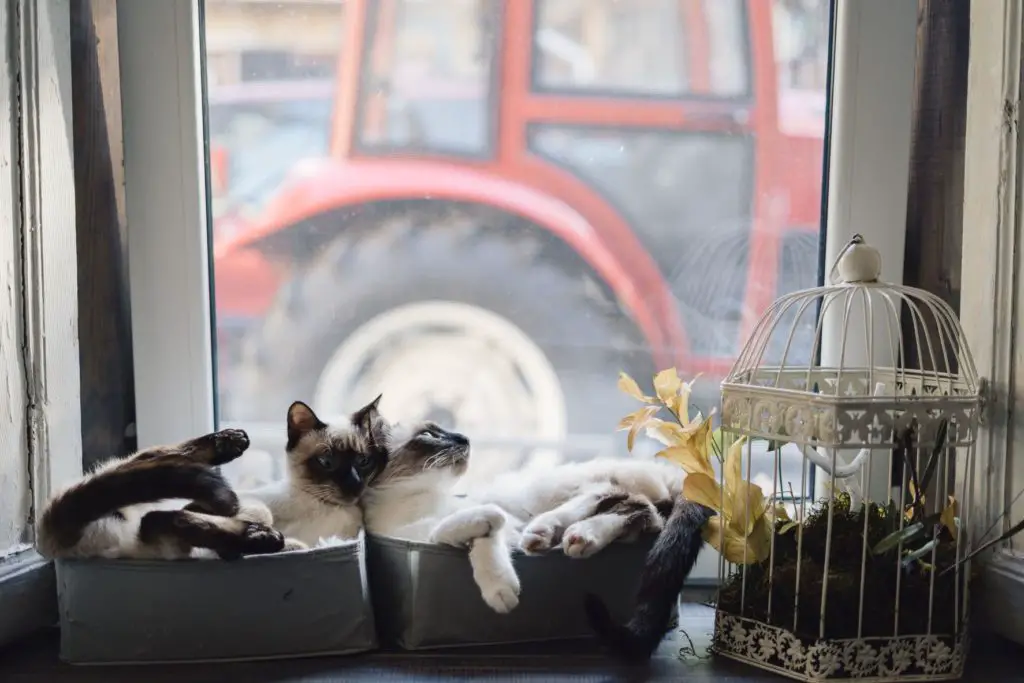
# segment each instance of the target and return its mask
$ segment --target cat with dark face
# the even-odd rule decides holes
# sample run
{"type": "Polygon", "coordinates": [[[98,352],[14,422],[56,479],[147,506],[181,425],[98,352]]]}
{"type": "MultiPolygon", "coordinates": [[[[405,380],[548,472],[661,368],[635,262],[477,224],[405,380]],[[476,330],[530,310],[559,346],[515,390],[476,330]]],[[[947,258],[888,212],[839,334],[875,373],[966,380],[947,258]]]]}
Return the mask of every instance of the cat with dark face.
{"type": "Polygon", "coordinates": [[[307,546],[314,546],[327,539],[351,540],[355,538],[362,527],[362,516],[358,502],[366,489],[384,469],[388,458],[389,425],[382,419],[378,411],[380,396],[345,419],[330,423],[321,420],[307,404],[297,400],[288,408],[286,424],[287,438],[286,448],[288,477],[284,480],[241,494],[244,499],[255,499],[266,505],[272,513],[276,529],[307,546]]]}
{"type": "MultiPolygon", "coordinates": [[[[616,540],[630,540],[645,532],[659,533],[680,497],[685,471],[666,459],[599,459],[561,464],[543,471],[509,472],[459,498],[451,491],[469,465],[470,441],[464,436],[427,423],[407,429],[392,428],[388,463],[373,480],[361,499],[367,531],[375,534],[468,548],[473,574],[484,601],[496,612],[507,613],[519,604],[520,584],[510,556],[515,548],[534,555],[558,548],[572,558],[588,558],[616,540]]],[[[639,640],[657,645],[671,624],[671,614],[658,612],[636,629],[639,640]]],[[[703,543],[698,534],[672,538],[671,549],[693,548],[694,557],[703,543]]],[[[622,635],[608,623],[594,624],[601,634],[613,640],[622,635]]],[[[591,617],[600,616],[602,605],[592,602],[588,607],[591,617]]],[[[680,583],[691,568],[677,564],[680,583]]],[[[664,591],[659,589],[654,600],[660,602],[664,591]]],[[[641,601],[653,599],[643,593],[641,601]]]]}

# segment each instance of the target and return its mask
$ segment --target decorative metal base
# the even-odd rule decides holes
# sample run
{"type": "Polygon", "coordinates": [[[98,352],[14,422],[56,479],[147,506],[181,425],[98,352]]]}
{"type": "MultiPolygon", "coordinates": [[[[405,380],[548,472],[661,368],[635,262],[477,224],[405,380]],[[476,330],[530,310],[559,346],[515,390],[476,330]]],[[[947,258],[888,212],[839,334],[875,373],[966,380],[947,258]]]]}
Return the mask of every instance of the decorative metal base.
{"type": "Polygon", "coordinates": [[[961,678],[969,644],[965,629],[963,635],[911,635],[895,637],[823,640],[805,644],[789,630],[717,611],[712,650],[716,654],[794,679],[803,681],[854,680],[866,682],[955,680],[961,678]]]}

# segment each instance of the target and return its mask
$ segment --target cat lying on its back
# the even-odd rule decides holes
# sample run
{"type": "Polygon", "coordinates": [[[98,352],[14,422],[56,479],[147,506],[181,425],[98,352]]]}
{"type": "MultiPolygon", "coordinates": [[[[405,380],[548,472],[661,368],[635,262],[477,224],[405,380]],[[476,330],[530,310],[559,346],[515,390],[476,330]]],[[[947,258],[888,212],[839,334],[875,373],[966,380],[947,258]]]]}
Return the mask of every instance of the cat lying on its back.
{"type": "Polygon", "coordinates": [[[468,467],[470,449],[467,437],[427,423],[401,433],[393,427],[387,465],[367,489],[361,501],[367,530],[380,535],[467,547],[475,579],[486,603],[499,614],[511,611],[518,605],[520,585],[510,556],[516,547],[528,553],[540,553],[559,545],[569,557],[589,557],[615,540],[631,538],[646,531],[660,531],[668,514],[672,535],[660,538],[647,561],[636,618],[624,628],[613,624],[599,599],[591,598],[587,607],[593,624],[606,644],[627,657],[653,651],[666,632],[677,597],[703,543],[699,531],[711,511],[680,499],[684,472],[666,460],[603,459],[560,465],[543,472],[531,474],[508,473],[462,499],[451,494],[451,488],[468,467]]]}
{"type": "Polygon", "coordinates": [[[215,467],[239,458],[250,445],[245,431],[227,429],[170,446],[148,448],[128,457],[113,459],[54,495],[45,507],[39,524],[37,549],[45,558],[78,557],[165,559],[217,556],[231,560],[247,554],[275,553],[285,548],[285,538],[270,526],[272,519],[268,509],[257,503],[243,504],[215,467]],[[191,501],[187,506],[173,501],[177,499],[191,501]]]}

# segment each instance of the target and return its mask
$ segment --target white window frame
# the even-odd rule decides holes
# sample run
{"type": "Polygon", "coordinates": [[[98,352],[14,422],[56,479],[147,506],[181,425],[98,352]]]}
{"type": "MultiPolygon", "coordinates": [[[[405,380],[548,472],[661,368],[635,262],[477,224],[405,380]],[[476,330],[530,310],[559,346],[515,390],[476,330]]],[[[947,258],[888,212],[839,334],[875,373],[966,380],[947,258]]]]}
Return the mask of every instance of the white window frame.
{"type": "MultiPolygon", "coordinates": [[[[978,522],[971,525],[980,533],[992,528],[1024,483],[1024,423],[1015,407],[1024,394],[1024,365],[1020,357],[1024,342],[1019,318],[1024,295],[1019,252],[1022,247],[1022,163],[1020,123],[1021,72],[1024,67],[1024,8],[1018,0],[976,0],[971,6],[963,224],[964,228],[960,317],[981,376],[988,379],[986,423],[979,435],[978,458],[986,467],[977,472],[973,491],[978,522]]],[[[978,623],[982,623],[1006,637],[1024,644],[1024,556],[1003,549],[995,550],[985,562],[978,623]]],[[[1024,515],[1024,506],[1019,502],[991,533],[992,537],[1024,515]]]]}
{"type": "MultiPolygon", "coordinates": [[[[16,158],[5,158],[21,189],[10,214],[12,226],[21,239],[21,252],[14,254],[21,297],[19,304],[21,359],[27,407],[25,436],[20,443],[3,445],[18,449],[1,457],[27,456],[34,515],[41,509],[54,490],[82,474],[81,416],[78,323],[78,294],[73,152],[70,39],[70,0],[21,0],[6,5],[3,27],[17,44],[5,52],[3,66],[16,88],[15,96],[21,107],[21,124],[4,136],[4,145],[14,143],[16,158]]],[[[56,589],[52,567],[33,551],[28,549],[0,559],[0,645],[34,629],[55,623],[54,596],[56,589]]]]}

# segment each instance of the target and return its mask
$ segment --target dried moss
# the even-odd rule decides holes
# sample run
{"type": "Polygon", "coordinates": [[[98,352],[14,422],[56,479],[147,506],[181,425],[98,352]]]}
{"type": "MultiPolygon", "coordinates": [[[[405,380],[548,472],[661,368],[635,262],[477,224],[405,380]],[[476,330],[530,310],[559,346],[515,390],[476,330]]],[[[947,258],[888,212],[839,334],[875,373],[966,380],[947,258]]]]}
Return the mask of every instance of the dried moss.
{"type": "MultiPolygon", "coordinates": [[[[849,496],[835,497],[825,612],[825,637],[831,639],[857,637],[861,602],[863,562],[863,637],[894,636],[898,610],[898,634],[905,635],[929,633],[929,598],[934,580],[930,633],[951,635],[955,630],[957,583],[963,586],[963,573],[951,571],[941,576],[928,566],[934,560],[930,552],[919,562],[900,563],[895,549],[876,556],[870,549],[899,527],[899,514],[894,505],[888,508],[872,504],[851,510],[849,496]],[[865,513],[867,517],[867,552],[864,556],[865,513]]],[[[825,566],[829,503],[822,500],[803,526],[802,542],[796,528],[781,534],[784,524],[778,522],[774,542],[774,559],[746,567],[745,579],[742,567],[726,581],[719,594],[718,608],[733,615],[743,616],[789,629],[806,642],[818,639],[821,620],[822,589],[825,566]],[[799,591],[797,584],[799,555],[799,591]]],[[[940,527],[934,562],[939,570],[953,565],[956,555],[956,543],[946,529],[940,527]]],[[[912,543],[915,550],[931,538],[912,543]]]]}

